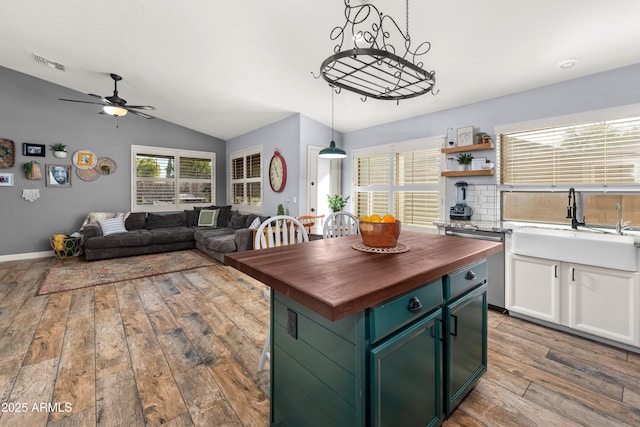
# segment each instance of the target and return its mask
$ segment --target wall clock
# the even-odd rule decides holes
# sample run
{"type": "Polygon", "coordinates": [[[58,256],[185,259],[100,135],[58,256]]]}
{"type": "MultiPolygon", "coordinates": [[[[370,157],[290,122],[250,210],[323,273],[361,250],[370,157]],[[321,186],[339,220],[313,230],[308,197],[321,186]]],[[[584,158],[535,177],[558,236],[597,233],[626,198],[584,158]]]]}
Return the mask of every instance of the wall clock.
{"type": "Polygon", "coordinates": [[[280,154],[278,149],[276,149],[271,159],[269,166],[269,180],[271,187],[274,192],[280,192],[284,190],[286,183],[287,176],[287,172],[286,163],[284,157],[280,154]]]}

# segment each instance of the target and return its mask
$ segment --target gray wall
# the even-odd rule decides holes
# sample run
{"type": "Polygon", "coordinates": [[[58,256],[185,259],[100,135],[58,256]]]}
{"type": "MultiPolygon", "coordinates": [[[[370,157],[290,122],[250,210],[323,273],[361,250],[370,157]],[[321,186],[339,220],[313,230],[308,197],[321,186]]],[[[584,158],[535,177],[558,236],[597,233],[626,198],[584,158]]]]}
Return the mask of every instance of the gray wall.
{"type": "MultiPolygon", "coordinates": [[[[352,182],[348,179],[352,173],[352,153],[354,149],[432,136],[445,135],[447,127],[457,128],[473,125],[476,131],[482,131],[490,134],[495,143],[494,126],[527,121],[640,103],[640,64],[634,65],[564,82],[456,108],[343,134],[344,147],[349,156],[343,161],[343,194],[352,194],[352,182]]],[[[465,177],[465,181],[476,184],[496,184],[496,177],[465,177]]],[[[458,178],[447,178],[447,199],[444,206],[453,204],[453,185],[458,178]]],[[[482,152],[484,156],[495,160],[495,151],[491,152],[482,152]]]]}
{"type": "Polygon", "coordinates": [[[226,157],[224,141],[157,119],[149,120],[130,115],[120,119],[118,129],[112,117],[98,114],[99,106],[58,101],[59,98],[86,100],[88,96],[5,68],[0,67],[0,136],[16,143],[16,161],[14,167],[0,171],[14,173],[14,187],[0,187],[0,256],[50,250],[49,238],[54,234],[67,234],[77,231],[88,211],[107,211],[126,212],[130,210],[130,171],[131,145],[146,145],[216,152],[216,197],[219,204],[226,200],[226,157]],[[45,180],[35,181],[26,180],[22,169],[24,163],[35,159],[40,164],[43,174],[45,164],[71,164],[71,155],[80,148],[90,150],[100,157],[109,157],[117,163],[117,172],[91,182],[81,181],[73,171],[71,188],[50,188],[45,186],[45,180]],[[46,157],[26,157],[21,154],[23,142],[46,144],[46,157]],[[66,159],[53,158],[49,145],[57,142],[67,143],[69,155],[66,159]],[[40,188],[40,198],[32,203],[21,198],[22,188],[40,188]]]}

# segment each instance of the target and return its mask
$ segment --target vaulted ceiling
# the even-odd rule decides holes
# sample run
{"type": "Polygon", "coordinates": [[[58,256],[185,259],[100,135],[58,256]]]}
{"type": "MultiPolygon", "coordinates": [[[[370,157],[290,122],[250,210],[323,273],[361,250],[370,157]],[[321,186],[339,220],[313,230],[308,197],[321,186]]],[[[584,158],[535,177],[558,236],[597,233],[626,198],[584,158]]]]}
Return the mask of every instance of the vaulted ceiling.
{"type": "MultiPolygon", "coordinates": [[[[91,100],[84,92],[110,96],[114,87],[108,73],[117,73],[124,78],[117,89],[130,104],[154,105],[156,117],[226,140],[297,113],[331,126],[331,93],[328,84],[317,77],[321,62],[334,51],[329,35],[333,27],[344,24],[344,0],[252,0],[234,1],[212,0],[121,0],[99,1],[75,0],[22,0],[0,2],[0,65],[79,91],[78,99],[91,100]],[[34,61],[34,53],[66,66],[63,72],[34,61]]],[[[435,70],[437,94],[396,102],[368,99],[364,103],[359,95],[344,91],[335,97],[335,126],[338,131],[346,132],[531,89],[640,62],[640,2],[636,0],[411,0],[409,7],[409,32],[414,43],[429,41],[433,47],[422,59],[427,70],[435,70]],[[558,64],[569,58],[577,59],[575,67],[563,69],[558,64]]],[[[400,0],[369,0],[381,11],[395,18],[402,30],[406,25],[405,2],[400,0]]],[[[98,113],[100,106],[76,104],[72,108],[95,108],[98,113]]],[[[122,120],[145,120],[129,115],[122,120]]],[[[368,1],[350,0],[354,6],[368,1]]]]}

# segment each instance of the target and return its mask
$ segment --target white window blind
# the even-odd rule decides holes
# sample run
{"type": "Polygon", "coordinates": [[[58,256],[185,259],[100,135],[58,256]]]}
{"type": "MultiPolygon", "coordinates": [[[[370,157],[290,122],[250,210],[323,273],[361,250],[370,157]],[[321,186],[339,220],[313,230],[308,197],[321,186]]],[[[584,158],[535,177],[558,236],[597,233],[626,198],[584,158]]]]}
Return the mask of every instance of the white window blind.
{"type": "Polygon", "coordinates": [[[154,211],[188,209],[194,206],[211,204],[215,197],[214,191],[215,187],[215,153],[142,146],[132,146],[132,181],[134,185],[132,193],[132,211],[154,211]]]}
{"type": "Polygon", "coordinates": [[[356,151],[354,159],[355,207],[355,214],[361,216],[376,213],[381,215],[390,212],[406,226],[433,227],[433,221],[438,220],[440,208],[440,148],[442,144],[442,138],[431,138],[377,149],[356,151]]]}
{"type": "Polygon", "coordinates": [[[238,206],[240,210],[251,212],[257,212],[261,211],[262,205],[262,147],[260,146],[232,153],[231,158],[230,181],[230,193],[231,203],[238,206]]]}
{"type": "Polygon", "coordinates": [[[500,183],[504,185],[571,185],[588,184],[611,185],[637,184],[640,180],[640,117],[626,118],[552,127],[500,134],[500,183]]]}

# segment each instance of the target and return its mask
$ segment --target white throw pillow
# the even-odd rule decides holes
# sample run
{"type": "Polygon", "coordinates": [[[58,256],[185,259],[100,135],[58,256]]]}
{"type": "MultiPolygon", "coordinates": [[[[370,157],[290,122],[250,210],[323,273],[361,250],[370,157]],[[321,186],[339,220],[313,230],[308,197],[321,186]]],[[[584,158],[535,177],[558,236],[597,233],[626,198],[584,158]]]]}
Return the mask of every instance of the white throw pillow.
{"type": "Polygon", "coordinates": [[[256,217],[251,224],[249,228],[250,229],[258,229],[261,224],[260,218],[258,217],[256,217]]]}
{"type": "Polygon", "coordinates": [[[102,231],[103,236],[107,236],[107,235],[119,233],[123,233],[127,232],[124,222],[123,218],[109,218],[111,219],[106,219],[98,221],[99,224],[102,231]]]}
{"type": "Polygon", "coordinates": [[[219,212],[219,209],[210,210],[202,209],[199,214],[198,221],[198,226],[216,226],[219,212]]]}

